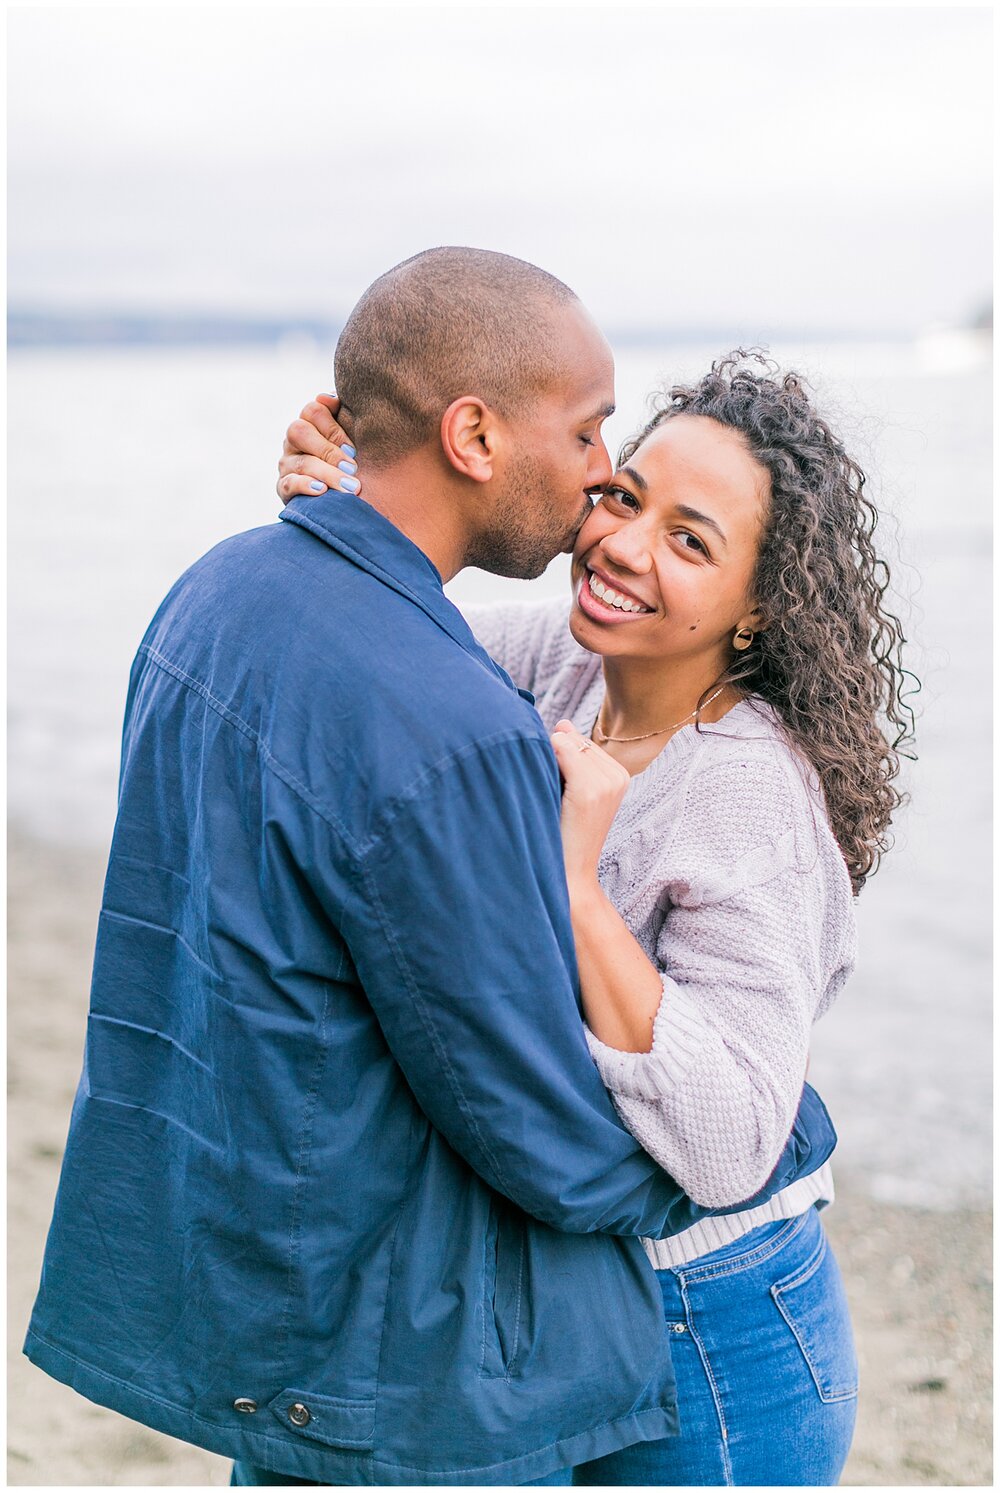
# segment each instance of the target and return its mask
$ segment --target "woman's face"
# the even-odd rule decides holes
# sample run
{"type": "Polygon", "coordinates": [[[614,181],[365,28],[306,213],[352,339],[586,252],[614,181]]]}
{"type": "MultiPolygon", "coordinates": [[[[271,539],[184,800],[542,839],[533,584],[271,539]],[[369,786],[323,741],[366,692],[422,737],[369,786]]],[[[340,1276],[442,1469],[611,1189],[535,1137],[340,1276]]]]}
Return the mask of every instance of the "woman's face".
{"type": "Polygon", "coordinates": [[[572,556],[574,603],[570,620],[572,634],[585,648],[609,657],[661,658],[698,665],[703,659],[707,683],[719,674],[730,659],[733,633],[756,621],[750,592],[770,489],[768,471],[751,455],[740,433],[705,417],[679,415],[654,430],[616,475],[580,531],[572,556]]]}

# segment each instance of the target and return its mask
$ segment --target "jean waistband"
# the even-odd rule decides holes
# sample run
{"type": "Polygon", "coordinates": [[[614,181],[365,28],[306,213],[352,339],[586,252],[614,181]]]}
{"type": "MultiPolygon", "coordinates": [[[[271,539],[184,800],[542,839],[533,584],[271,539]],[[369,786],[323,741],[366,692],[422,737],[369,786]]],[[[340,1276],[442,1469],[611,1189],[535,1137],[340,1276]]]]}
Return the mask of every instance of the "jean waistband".
{"type": "Polygon", "coordinates": [[[666,1310],[675,1307],[677,1316],[684,1316],[684,1287],[695,1284],[762,1269],[771,1274],[784,1274],[795,1267],[795,1260],[789,1258],[791,1253],[805,1257],[814,1249],[822,1227],[817,1209],[813,1207],[793,1219],[772,1221],[758,1227],[731,1244],[681,1266],[657,1271],[666,1310]],[[780,1265],[773,1262],[781,1255],[780,1265]]]}

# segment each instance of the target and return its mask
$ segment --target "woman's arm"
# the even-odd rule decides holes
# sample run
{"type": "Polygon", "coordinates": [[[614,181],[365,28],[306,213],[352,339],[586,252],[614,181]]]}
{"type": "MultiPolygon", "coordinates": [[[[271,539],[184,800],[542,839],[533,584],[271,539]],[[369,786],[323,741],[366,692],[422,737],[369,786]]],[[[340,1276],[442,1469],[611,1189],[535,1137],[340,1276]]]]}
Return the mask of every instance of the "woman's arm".
{"type": "Polygon", "coordinates": [[[624,1121],[647,1150],[702,1204],[726,1208],[752,1196],[768,1178],[788,1136],[804,1082],[812,1020],[848,937],[829,939],[831,906],[846,926],[853,916],[844,866],[831,901],[826,881],[832,861],[817,855],[810,870],[795,865],[794,803],[812,837],[809,805],[789,793],[789,780],[778,764],[749,771],[740,763],[710,772],[692,786],[674,840],[680,860],[708,867],[701,883],[674,887],[681,904],[670,907],[651,961],[597,885],[597,857],[623,792],[622,770],[561,722],[553,741],[566,782],[562,832],[590,1051],[624,1121]]]}
{"type": "Polygon", "coordinates": [[[663,998],[662,977],[595,878],[568,878],[571,912],[585,1017],[592,1033],[606,1046],[627,1052],[648,1053],[653,1046],[654,1022],[663,998]]]}
{"type": "Polygon", "coordinates": [[[648,1052],[652,1045],[654,1019],[663,997],[661,976],[604,892],[598,877],[599,856],[630,779],[628,771],[591,741],[585,740],[568,719],[559,722],[551,739],[564,781],[561,828],[572,919],[585,1015],[592,1032],[607,1046],[635,1053],[648,1052]]]}

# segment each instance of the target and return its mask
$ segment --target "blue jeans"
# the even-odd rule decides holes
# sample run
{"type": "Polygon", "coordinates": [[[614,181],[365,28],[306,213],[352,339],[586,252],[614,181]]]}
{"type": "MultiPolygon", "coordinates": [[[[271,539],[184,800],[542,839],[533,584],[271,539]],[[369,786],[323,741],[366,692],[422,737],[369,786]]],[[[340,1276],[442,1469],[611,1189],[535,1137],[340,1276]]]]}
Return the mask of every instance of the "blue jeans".
{"type": "MultiPolygon", "coordinates": [[[[854,1427],[858,1382],[850,1320],[839,1269],[826,1241],[817,1209],[811,1208],[799,1218],[762,1225],[730,1245],[673,1270],[658,1271],[677,1384],[680,1428],[679,1436],[635,1445],[538,1480],[533,1485],[629,1486],[832,1486],[837,1483],[850,1447],[854,1427]]],[[[301,1481],[237,1463],[233,1483],[296,1483],[301,1481]]]]}
{"type": "Polygon", "coordinates": [[[633,1445],[575,1468],[573,1483],[586,1486],[832,1486],[837,1483],[850,1447],[855,1421],[858,1379],[848,1308],[838,1267],[826,1240],[816,1208],[798,1218],[763,1225],[730,1245],[673,1270],[658,1271],[677,1382],[680,1428],[678,1437],[633,1445]]]}

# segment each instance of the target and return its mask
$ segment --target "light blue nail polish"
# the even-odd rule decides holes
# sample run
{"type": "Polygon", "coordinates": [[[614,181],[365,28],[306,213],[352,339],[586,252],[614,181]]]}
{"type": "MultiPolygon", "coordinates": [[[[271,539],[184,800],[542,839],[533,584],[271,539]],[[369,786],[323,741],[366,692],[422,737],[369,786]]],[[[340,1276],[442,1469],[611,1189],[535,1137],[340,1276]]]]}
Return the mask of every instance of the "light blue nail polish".
{"type": "Polygon", "coordinates": [[[345,444],[341,448],[344,453],[350,458],[355,458],[357,454],[356,448],[349,444],[345,444]]]}
{"type": "Polygon", "coordinates": [[[338,462],[338,469],[352,476],[357,470],[357,463],[352,461],[345,461],[338,462]]]}
{"type": "Polygon", "coordinates": [[[316,493],[322,493],[327,490],[326,485],[318,481],[312,481],[310,484],[310,489],[316,493]]]}
{"type": "Polygon", "coordinates": [[[360,481],[352,477],[346,476],[341,479],[339,486],[339,490],[350,493],[357,493],[360,488],[360,481]]]}

